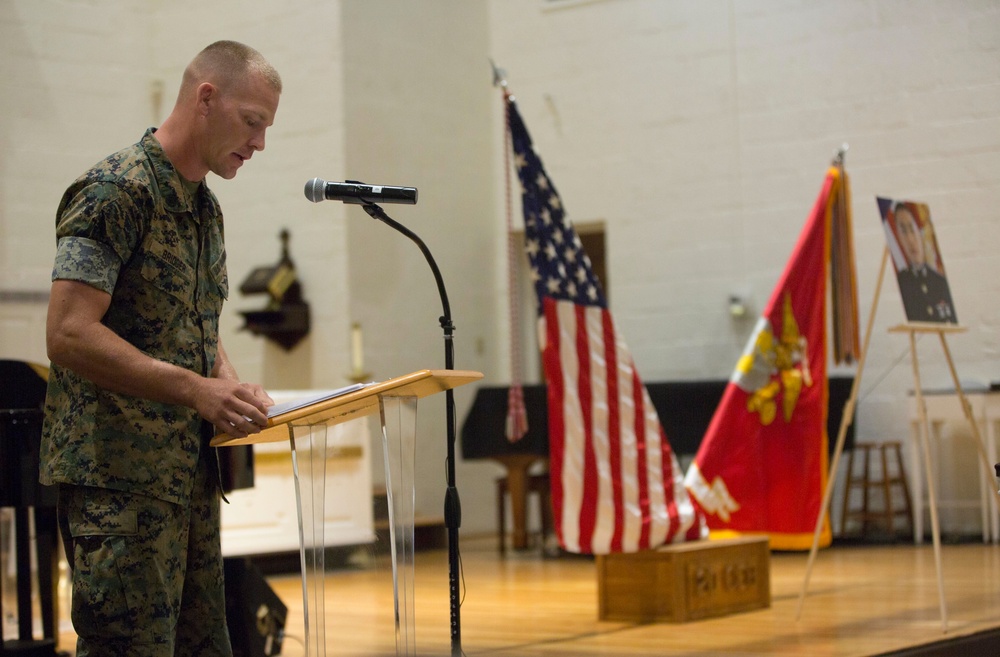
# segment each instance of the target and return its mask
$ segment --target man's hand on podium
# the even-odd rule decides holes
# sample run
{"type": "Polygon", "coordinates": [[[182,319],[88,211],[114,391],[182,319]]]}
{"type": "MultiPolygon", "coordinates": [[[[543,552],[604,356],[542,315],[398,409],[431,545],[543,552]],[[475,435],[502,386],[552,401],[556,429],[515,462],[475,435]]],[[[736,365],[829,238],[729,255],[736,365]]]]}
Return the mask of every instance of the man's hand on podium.
{"type": "Polygon", "coordinates": [[[242,383],[228,379],[212,378],[204,378],[195,393],[194,407],[203,418],[212,423],[218,432],[227,434],[235,438],[242,438],[260,431],[268,426],[267,409],[275,403],[259,384],[242,383]]]}

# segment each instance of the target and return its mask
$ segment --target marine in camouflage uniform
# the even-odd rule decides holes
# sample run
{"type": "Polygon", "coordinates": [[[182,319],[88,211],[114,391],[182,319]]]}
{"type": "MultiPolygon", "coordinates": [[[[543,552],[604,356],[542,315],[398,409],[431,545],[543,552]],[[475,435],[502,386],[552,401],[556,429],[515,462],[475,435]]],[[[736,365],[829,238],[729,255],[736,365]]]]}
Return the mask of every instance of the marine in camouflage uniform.
{"type": "MultiPolygon", "coordinates": [[[[153,604],[128,598],[159,591],[158,577],[182,586],[191,561],[211,567],[197,597],[190,594],[194,615],[178,629],[225,631],[219,528],[219,492],[215,454],[206,444],[210,434],[196,410],[110,392],[67,369],[53,364],[47,393],[40,478],[43,484],[72,484],[60,488],[63,528],[78,567],[74,573],[73,620],[78,633],[108,639],[145,633],[139,644],[150,644],[147,655],[173,655],[174,623],[179,622],[180,592],[153,604]],[[115,559],[128,554],[129,564],[115,559]]],[[[150,129],[139,143],[106,158],[68,188],[57,213],[57,250],[53,278],[84,282],[113,296],[104,324],[150,356],[208,376],[217,354],[219,313],[228,294],[222,216],[217,199],[204,183],[190,184],[176,173],[150,129]]],[[[227,654],[228,635],[198,638],[214,648],[192,654],[227,654]]]]}
{"type": "Polygon", "coordinates": [[[104,655],[231,657],[232,651],[226,626],[220,534],[220,488],[218,460],[208,441],[219,430],[241,438],[266,425],[266,406],[273,402],[259,385],[240,382],[219,340],[219,315],[228,291],[222,215],[217,199],[203,180],[209,171],[230,179],[253,153],[264,148],[264,131],[272,124],[281,88],[280,77],[258,52],[241,44],[224,40],[202,50],[185,71],[176,107],[158,130],[149,129],[138,143],[104,159],[67,188],[56,214],[57,247],[47,329],[50,370],[41,449],[40,482],[59,485],[58,521],[73,569],[72,619],[78,636],[77,657],[104,655]]]}

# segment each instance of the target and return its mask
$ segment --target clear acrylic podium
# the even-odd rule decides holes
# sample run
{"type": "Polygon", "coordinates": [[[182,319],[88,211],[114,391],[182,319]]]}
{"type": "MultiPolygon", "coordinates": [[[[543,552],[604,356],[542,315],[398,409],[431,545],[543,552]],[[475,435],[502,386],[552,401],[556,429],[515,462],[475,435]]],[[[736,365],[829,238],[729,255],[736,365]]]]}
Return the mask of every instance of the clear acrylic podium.
{"type": "Polygon", "coordinates": [[[327,458],[335,455],[341,447],[335,444],[328,431],[331,426],[379,412],[381,423],[390,528],[395,624],[397,655],[415,655],[413,602],[414,494],[413,468],[416,439],[416,407],[418,399],[477,381],[483,376],[480,372],[455,370],[421,370],[328,398],[324,398],[270,417],[268,427],[257,434],[238,439],[225,435],[216,436],[211,443],[216,446],[231,446],[288,440],[292,451],[299,530],[304,612],[306,657],[318,657],[326,654],[325,592],[325,495],[327,458]]]}

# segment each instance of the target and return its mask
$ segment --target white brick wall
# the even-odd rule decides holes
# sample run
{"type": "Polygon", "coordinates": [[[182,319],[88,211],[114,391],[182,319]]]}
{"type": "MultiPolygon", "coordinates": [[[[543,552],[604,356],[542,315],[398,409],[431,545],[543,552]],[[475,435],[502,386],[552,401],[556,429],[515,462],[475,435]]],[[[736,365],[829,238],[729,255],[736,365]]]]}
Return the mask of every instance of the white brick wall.
{"type": "MultiPolygon", "coordinates": [[[[617,320],[646,379],[727,377],[753,322],[733,322],[724,309],[730,292],[750,293],[756,315],[767,301],[821,184],[826,166],[842,142],[850,143],[846,166],[852,178],[862,327],[869,316],[884,242],[874,201],[876,193],[929,202],[961,319],[971,330],[948,340],[962,380],[1000,381],[1000,258],[997,254],[1000,189],[1000,6],[987,2],[722,2],[623,0],[568,3],[565,9],[549,9],[539,0],[497,0],[491,3],[492,56],[506,70],[530,131],[571,215],[578,221],[604,220],[609,234],[610,297],[617,320]]],[[[904,316],[892,276],[883,287],[863,382],[858,427],[864,439],[908,439],[906,394],[913,384],[905,338],[885,331],[904,316]]],[[[948,385],[951,379],[936,338],[921,340],[921,374],[927,386],[948,385]]]]}
{"type": "MultiPolygon", "coordinates": [[[[948,340],[963,380],[1000,380],[1000,227],[1000,4],[972,0],[798,1],[598,0],[555,7],[541,0],[273,2],[120,2],[7,0],[0,11],[0,289],[45,291],[51,266],[53,215],[63,188],[90,163],[130,141],[170,109],[181,69],[199,47],[219,37],[245,40],[267,55],[284,76],[285,92],[266,147],[234,181],[211,180],[226,212],[233,288],[252,267],[276,260],[280,228],[287,227],[314,316],[314,333],[291,355],[239,331],[238,311],[257,307],[262,300],[234,295],[227,307],[224,338],[243,376],[289,387],[339,385],[347,368],[348,326],[361,318],[371,363],[381,377],[437,361],[441,348],[430,275],[417,250],[355,209],[304,201],[301,186],[313,176],[419,186],[420,204],[389,211],[427,240],[446,277],[457,326],[458,367],[483,370],[496,383],[507,379],[499,91],[490,88],[489,56],[504,68],[536,144],[574,220],[605,222],[613,310],[644,377],[650,380],[728,376],[754,322],[734,322],[725,311],[729,293],[749,295],[755,315],[767,300],[817,193],[827,164],[841,143],[849,142],[862,320],[868,319],[883,242],[873,198],[877,193],[929,202],[961,319],[971,330],[948,340]],[[162,82],[163,104],[154,109],[151,89],[162,82]]],[[[865,378],[857,428],[866,439],[905,438],[906,392],[913,384],[904,339],[885,330],[903,319],[897,292],[890,277],[882,291],[865,378]]],[[[929,387],[948,383],[948,373],[934,340],[921,341],[923,378],[929,387]]],[[[491,529],[491,494],[467,492],[466,527],[491,529]]],[[[437,512],[440,459],[428,466],[423,505],[437,512]]],[[[37,335],[15,345],[4,329],[0,356],[38,352],[37,335]]],[[[16,327],[25,310],[0,304],[0,324],[16,327]]],[[[464,464],[471,480],[489,474],[464,464]]],[[[435,403],[421,415],[441,416],[435,403]]]]}

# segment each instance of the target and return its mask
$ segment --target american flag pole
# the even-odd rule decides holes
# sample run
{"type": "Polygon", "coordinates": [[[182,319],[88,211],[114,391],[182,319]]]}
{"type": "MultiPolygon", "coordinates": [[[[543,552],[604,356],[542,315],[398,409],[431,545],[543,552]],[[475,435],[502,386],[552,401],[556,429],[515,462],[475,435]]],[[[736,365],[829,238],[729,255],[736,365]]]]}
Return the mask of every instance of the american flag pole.
{"type": "Polygon", "coordinates": [[[527,412],[524,404],[520,339],[520,303],[517,272],[519,259],[519,249],[515,243],[517,239],[513,229],[511,192],[512,186],[510,176],[512,163],[510,151],[509,107],[508,103],[509,95],[504,71],[498,68],[494,62],[490,60],[493,73],[493,85],[503,90],[504,117],[504,127],[505,212],[507,232],[508,280],[508,299],[510,340],[510,384],[508,392],[508,408],[505,427],[505,435],[510,442],[516,442],[525,436],[528,430],[527,412]]]}

